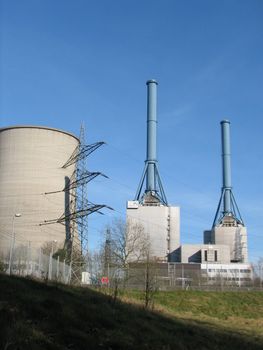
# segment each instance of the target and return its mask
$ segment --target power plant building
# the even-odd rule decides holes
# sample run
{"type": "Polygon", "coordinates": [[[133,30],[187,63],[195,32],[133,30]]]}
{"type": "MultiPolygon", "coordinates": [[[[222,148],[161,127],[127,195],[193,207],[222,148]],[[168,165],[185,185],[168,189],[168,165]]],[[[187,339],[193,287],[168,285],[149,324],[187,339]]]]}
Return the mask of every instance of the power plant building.
{"type": "Polygon", "coordinates": [[[168,263],[168,270],[172,269],[173,264],[181,264],[181,269],[185,269],[189,265],[196,266],[213,283],[219,271],[224,278],[232,280],[240,285],[251,278],[251,266],[248,262],[247,241],[247,230],[242,219],[232,191],[231,174],[230,129],[230,122],[224,119],[221,123],[222,157],[223,183],[221,196],[213,224],[211,230],[204,231],[203,244],[186,244],[180,245],[180,207],[169,207],[163,188],[159,174],[156,151],[157,131],[157,82],[150,79],[147,83],[147,154],[143,173],[134,201],[127,201],[127,219],[142,225],[150,242],[151,256],[155,261],[168,263]]]}
{"type": "Polygon", "coordinates": [[[159,261],[167,262],[168,255],[178,247],[180,243],[180,207],[175,207],[167,206],[159,204],[154,206],[142,204],[138,201],[128,201],[127,206],[127,219],[131,222],[138,223],[144,227],[144,231],[150,242],[150,252],[152,257],[159,261]]]}
{"type": "Polygon", "coordinates": [[[15,239],[15,246],[29,244],[34,247],[41,247],[47,242],[55,242],[57,247],[63,247],[68,234],[68,227],[59,223],[41,226],[45,221],[59,218],[64,214],[70,200],[67,191],[62,191],[75,171],[75,164],[63,167],[79,144],[78,138],[71,134],[61,130],[38,126],[14,126],[0,129],[0,248],[2,252],[10,249],[11,239],[15,239]],[[48,195],[49,191],[55,193],[48,195]]]}
{"type": "Polygon", "coordinates": [[[213,283],[219,274],[223,279],[232,281],[241,285],[251,279],[251,266],[248,261],[247,242],[247,230],[242,219],[232,191],[231,174],[230,130],[230,122],[224,119],[221,123],[222,157],[222,163],[223,183],[221,195],[217,210],[211,230],[204,231],[203,239],[204,243],[199,245],[195,244],[191,245],[187,244],[182,245],[170,255],[170,261],[180,263],[199,263],[201,271],[203,271],[207,277],[209,282],[213,283]]]}
{"type": "MultiPolygon", "coordinates": [[[[69,187],[76,179],[77,170],[76,159],[72,160],[79,151],[80,141],[76,136],[62,130],[39,126],[13,126],[0,129],[0,257],[6,256],[8,252],[20,246],[28,246],[42,249],[48,241],[54,243],[56,249],[63,248],[71,236],[72,222],[75,222],[75,232],[79,233],[77,224],[74,220],[70,221],[71,208],[78,216],[75,187],[69,187]]],[[[149,255],[156,262],[176,274],[176,264],[181,265],[181,271],[188,271],[191,265],[213,283],[219,274],[226,279],[232,279],[241,285],[251,277],[251,267],[248,261],[247,236],[247,229],[242,219],[232,190],[231,173],[230,126],[228,119],[221,121],[222,160],[222,186],[221,195],[211,230],[204,230],[202,244],[180,244],[180,206],[169,206],[159,173],[157,154],[157,80],[148,80],[147,85],[147,147],[145,165],[136,195],[133,199],[127,201],[126,214],[127,222],[141,226],[149,244],[149,255]]],[[[100,173],[85,172],[86,178],[100,173]]],[[[94,211],[99,210],[103,205],[94,205],[94,211]]],[[[83,212],[92,212],[92,208],[84,208],[83,212]]]]}
{"type": "Polygon", "coordinates": [[[204,232],[204,243],[217,244],[224,244],[228,246],[230,250],[230,261],[234,263],[248,263],[247,238],[247,230],[242,219],[232,190],[231,173],[231,159],[230,136],[230,122],[224,119],[221,123],[222,156],[222,163],[223,183],[220,200],[213,224],[212,229],[204,232]]]}

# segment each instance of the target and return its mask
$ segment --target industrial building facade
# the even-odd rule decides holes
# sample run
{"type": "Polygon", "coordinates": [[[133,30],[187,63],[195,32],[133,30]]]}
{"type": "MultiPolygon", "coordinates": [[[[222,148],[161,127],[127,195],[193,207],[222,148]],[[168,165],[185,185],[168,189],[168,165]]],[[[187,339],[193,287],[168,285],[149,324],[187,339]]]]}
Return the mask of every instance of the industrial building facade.
{"type": "Polygon", "coordinates": [[[158,261],[167,261],[167,256],[179,246],[180,242],[180,208],[178,207],[165,206],[161,204],[157,205],[143,205],[136,201],[128,201],[127,206],[127,218],[130,222],[139,223],[144,227],[144,231],[149,240],[150,244],[151,255],[158,261]]]}

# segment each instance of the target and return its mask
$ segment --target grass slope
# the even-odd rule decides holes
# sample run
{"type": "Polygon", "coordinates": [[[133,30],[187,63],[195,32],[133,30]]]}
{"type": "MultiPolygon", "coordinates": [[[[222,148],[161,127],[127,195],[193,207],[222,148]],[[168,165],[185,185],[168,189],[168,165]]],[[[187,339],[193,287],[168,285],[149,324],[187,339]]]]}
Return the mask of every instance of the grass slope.
{"type": "MultiPolygon", "coordinates": [[[[251,337],[260,341],[263,337],[263,292],[219,292],[181,291],[174,291],[170,292],[158,292],[154,297],[155,309],[169,316],[187,320],[196,321],[208,324],[213,328],[219,328],[236,332],[251,337]]],[[[130,292],[126,292],[122,299],[142,303],[141,294],[135,291],[130,292]]]]}
{"type": "MultiPolygon", "coordinates": [[[[173,310],[186,313],[191,310],[198,315],[200,311],[200,305],[204,306],[209,298],[209,293],[192,296],[194,300],[190,301],[188,293],[167,293],[167,298],[161,293],[156,296],[157,303],[165,308],[165,313],[145,311],[141,307],[134,304],[119,302],[113,306],[111,298],[101,293],[88,289],[52,285],[50,286],[30,280],[0,275],[0,349],[10,350],[39,349],[47,350],[52,349],[109,349],[113,349],[158,349],[162,350],[181,349],[263,349],[263,340],[259,335],[251,334],[244,334],[235,330],[216,327],[207,322],[200,322],[190,318],[175,317],[173,310]],[[203,303],[200,302],[199,298],[204,298],[203,303]],[[191,303],[195,306],[195,310],[191,308],[191,303]]],[[[255,305],[263,300],[262,294],[252,295],[250,302],[252,307],[246,306],[248,319],[257,315],[255,305]]],[[[240,293],[245,305],[245,294],[249,297],[249,293],[240,293]]],[[[224,294],[221,302],[224,306],[224,294]]]]}

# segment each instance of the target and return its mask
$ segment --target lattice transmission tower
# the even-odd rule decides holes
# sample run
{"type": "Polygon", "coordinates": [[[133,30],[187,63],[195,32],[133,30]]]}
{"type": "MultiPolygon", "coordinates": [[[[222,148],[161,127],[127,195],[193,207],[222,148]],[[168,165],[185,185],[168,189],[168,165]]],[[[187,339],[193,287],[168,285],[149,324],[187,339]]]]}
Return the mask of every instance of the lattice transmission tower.
{"type": "Polygon", "coordinates": [[[80,132],[80,140],[79,144],[65,164],[62,165],[62,168],[66,168],[74,164],[76,165],[70,178],[67,179],[65,186],[62,190],[44,193],[47,195],[60,192],[65,192],[65,211],[59,218],[46,220],[39,225],[44,225],[58,223],[65,225],[66,234],[65,247],[67,255],[67,261],[70,265],[71,274],[69,282],[77,283],[81,282],[81,272],[87,270],[88,258],[88,215],[96,212],[103,214],[100,210],[104,208],[113,209],[108,206],[103,204],[94,204],[88,200],[88,190],[87,186],[90,181],[98,176],[108,177],[100,172],[91,172],[87,170],[87,157],[97,149],[102,146],[105,142],[98,142],[88,145],[86,143],[85,128],[82,122],[80,132]]]}
{"type": "MultiPolygon", "coordinates": [[[[88,246],[89,242],[88,237],[88,216],[82,216],[79,223],[79,227],[78,227],[81,246],[81,253],[87,261],[88,257],[89,248],[88,246]]],[[[87,186],[88,182],[83,181],[77,189],[77,209],[81,210],[88,206],[88,191],[87,186]]],[[[77,177],[83,178],[87,172],[87,159],[86,157],[79,160],[77,164],[77,177]]],[[[83,122],[81,124],[79,141],[80,139],[80,151],[81,153],[86,144],[86,135],[85,126],[83,122]]]]}

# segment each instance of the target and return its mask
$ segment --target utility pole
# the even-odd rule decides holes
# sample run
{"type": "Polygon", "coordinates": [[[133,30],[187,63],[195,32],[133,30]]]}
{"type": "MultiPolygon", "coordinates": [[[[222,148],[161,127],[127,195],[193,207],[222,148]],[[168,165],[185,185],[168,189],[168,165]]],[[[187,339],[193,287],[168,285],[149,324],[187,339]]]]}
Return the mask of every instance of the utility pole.
{"type": "Polygon", "coordinates": [[[10,249],[9,262],[9,275],[13,274],[12,273],[12,270],[13,256],[15,245],[15,238],[16,240],[15,233],[15,218],[17,217],[21,217],[21,214],[19,213],[17,213],[13,215],[12,224],[12,241],[10,249]]]}
{"type": "Polygon", "coordinates": [[[108,227],[106,231],[105,248],[104,256],[105,264],[104,262],[105,275],[107,272],[108,282],[108,287],[109,289],[110,281],[110,274],[111,256],[111,231],[108,227]]]}

